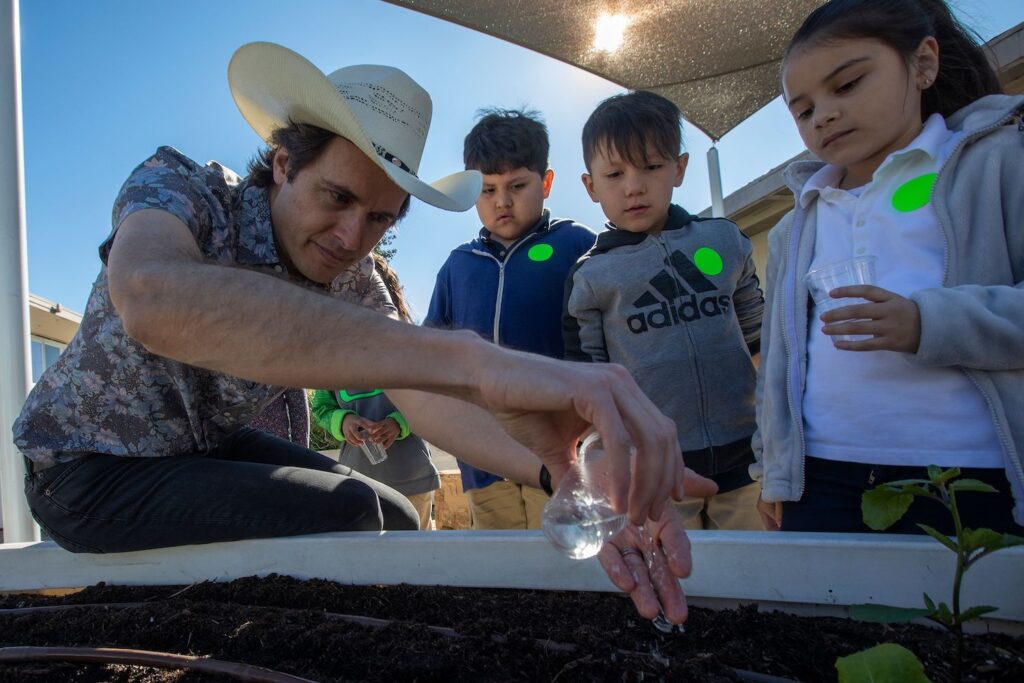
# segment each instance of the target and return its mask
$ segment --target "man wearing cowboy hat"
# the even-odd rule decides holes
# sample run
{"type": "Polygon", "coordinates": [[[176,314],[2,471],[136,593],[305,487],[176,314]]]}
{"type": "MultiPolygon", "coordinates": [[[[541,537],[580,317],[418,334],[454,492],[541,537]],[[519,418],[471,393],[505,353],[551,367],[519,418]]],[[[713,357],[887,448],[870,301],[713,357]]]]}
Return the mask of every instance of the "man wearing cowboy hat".
{"type": "MultiPolygon", "coordinates": [[[[131,174],[115,202],[112,234],[99,248],[103,263],[77,337],[33,389],[15,426],[15,441],[28,460],[27,496],[34,516],[57,543],[75,552],[104,552],[338,530],[416,528],[415,512],[400,494],[311,451],[242,426],[287,387],[384,387],[416,433],[474,464],[526,484],[548,486],[568,469],[578,437],[590,424],[602,434],[622,485],[616,497],[648,534],[631,525],[601,552],[601,560],[616,585],[631,593],[641,613],[653,618],[661,606],[670,620],[680,623],[687,613],[676,577],[689,573],[689,545],[666,500],[682,495],[684,473],[673,426],[617,366],[574,364],[503,350],[471,334],[421,329],[387,317],[392,305],[366,257],[385,232],[405,214],[410,195],[444,209],[462,212],[474,204],[481,188],[479,173],[463,171],[429,184],[416,177],[431,115],[430,97],[403,72],[386,66],[350,66],[326,76],[298,54],[271,43],[252,43],[237,50],[228,69],[232,92],[242,114],[270,147],[254,160],[245,180],[212,161],[203,167],[170,148],[161,148],[131,174]],[[671,571],[652,570],[649,580],[645,560],[671,571]]],[[[690,474],[685,481],[695,495],[708,495],[714,484],[690,474]]]]}

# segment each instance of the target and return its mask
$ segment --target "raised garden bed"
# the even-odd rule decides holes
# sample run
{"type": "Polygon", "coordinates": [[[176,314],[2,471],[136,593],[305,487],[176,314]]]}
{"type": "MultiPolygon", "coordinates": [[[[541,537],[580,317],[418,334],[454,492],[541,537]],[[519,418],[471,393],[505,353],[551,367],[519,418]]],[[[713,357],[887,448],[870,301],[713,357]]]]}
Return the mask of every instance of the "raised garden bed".
{"type": "MultiPolygon", "coordinates": [[[[741,603],[816,617],[813,621],[747,609],[729,613],[694,609],[685,635],[662,635],[636,615],[629,602],[617,593],[595,560],[574,561],[557,554],[539,532],[466,532],[452,531],[331,534],[245,541],[110,555],[73,555],[48,542],[0,545],[0,592],[35,591],[108,582],[133,588],[97,588],[56,602],[107,603],[107,607],[0,614],[0,646],[103,646],[142,649],[248,664],[288,672],[289,680],[531,680],[737,680],[736,669],[808,681],[835,680],[834,659],[882,641],[901,642],[923,659],[934,681],[945,680],[949,640],[944,632],[923,628],[872,626],[830,617],[847,615],[847,605],[869,602],[919,607],[922,591],[945,596],[953,579],[950,552],[929,538],[874,535],[791,534],[743,532],[694,532],[691,536],[696,567],[684,584],[693,605],[729,609],[741,603]],[[304,585],[293,579],[227,581],[272,573],[320,581],[304,585]],[[141,602],[142,606],[114,607],[109,602],[141,602]],[[381,625],[372,619],[402,621],[381,625]]],[[[972,623],[977,630],[1004,633],[969,641],[965,680],[1023,681],[1021,642],[1006,635],[1024,636],[1024,595],[1018,584],[1024,572],[1024,547],[986,557],[965,581],[964,603],[998,605],[999,611],[972,623]]],[[[205,673],[162,672],[122,666],[43,664],[0,665],[0,680],[129,680],[133,681],[230,680],[205,673]]],[[[10,608],[55,602],[51,599],[11,594],[1,603],[10,608]]]]}
{"type": "MultiPolygon", "coordinates": [[[[4,596],[0,616],[0,646],[96,646],[130,648],[200,656],[255,665],[317,681],[631,681],[648,680],[737,681],[736,669],[806,681],[835,680],[834,659],[884,641],[900,643],[920,656],[932,681],[948,680],[949,640],[944,633],[922,626],[879,626],[842,619],[758,612],[754,607],[720,611],[694,608],[684,634],[662,634],[637,616],[628,600],[616,594],[563,591],[535,591],[402,586],[354,586],[273,576],[182,587],[98,586],[61,598],[20,595],[4,596]],[[25,607],[64,604],[93,605],[52,611],[21,611],[25,607]],[[385,625],[358,623],[337,614],[393,621],[385,625]],[[142,603],[131,606],[108,606],[97,603],[142,603]]],[[[171,681],[232,680],[209,674],[162,671],[133,666],[28,662],[0,665],[0,681],[171,681]]],[[[990,633],[968,639],[966,680],[1012,682],[1024,681],[1024,639],[990,633]]]]}

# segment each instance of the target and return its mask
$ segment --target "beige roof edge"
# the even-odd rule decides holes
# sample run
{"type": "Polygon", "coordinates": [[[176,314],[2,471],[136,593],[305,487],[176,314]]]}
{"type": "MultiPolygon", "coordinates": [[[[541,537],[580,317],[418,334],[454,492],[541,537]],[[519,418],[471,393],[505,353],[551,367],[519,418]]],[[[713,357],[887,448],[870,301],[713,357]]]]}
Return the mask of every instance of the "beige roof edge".
{"type": "MultiPolygon", "coordinates": [[[[731,218],[766,198],[783,190],[788,195],[789,191],[784,182],[783,173],[788,166],[797,161],[814,159],[809,151],[805,150],[785,161],[729,195],[724,200],[724,207],[726,216],[731,218]]],[[[697,215],[707,218],[712,216],[712,210],[710,206],[697,215]]],[[[751,232],[743,230],[749,235],[760,231],[751,232]]]]}
{"type": "MultiPolygon", "coordinates": [[[[749,237],[770,228],[772,224],[764,221],[752,221],[749,225],[740,218],[742,213],[756,213],[759,204],[764,202],[787,203],[792,206],[791,195],[783,179],[784,170],[793,162],[813,158],[809,151],[804,150],[724,198],[725,215],[738,224],[749,237]]],[[[1024,93],[1024,21],[986,42],[984,47],[1006,91],[1011,94],[1024,93]]],[[[712,215],[712,207],[707,207],[697,215],[706,218],[712,215]]],[[[776,212],[780,218],[786,211],[776,212]]]]}
{"type": "Polygon", "coordinates": [[[48,313],[77,324],[81,323],[83,316],[81,313],[64,307],[59,303],[50,300],[30,292],[28,298],[30,307],[42,310],[48,313]]]}

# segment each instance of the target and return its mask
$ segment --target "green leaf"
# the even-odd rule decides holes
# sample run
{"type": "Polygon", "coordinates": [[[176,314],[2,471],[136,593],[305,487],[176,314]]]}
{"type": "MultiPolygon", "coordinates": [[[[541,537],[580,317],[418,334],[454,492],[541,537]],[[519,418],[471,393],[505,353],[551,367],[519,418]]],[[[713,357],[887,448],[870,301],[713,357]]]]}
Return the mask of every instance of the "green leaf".
{"type": "Polygon", "coordinates": [[[871,648],[836,660],[835,666],[838,672],[839,683],[929,683],[929,679],[925,676],[923,666],[914,654],[902,646],[890,643],[884,643],[871,648]]]}
{"type": "Polygon", "coordinates": [[[953,552],[957,552],[957,547],[954,540],[931,527],[924,524],[916,524],[920,528],[933,538],[941,543],[953,552]]]}
{"type": "Polygon", "coordinates": [[[909,486],[915,486],[920,487],[926,490],[931,486],[932,481],[923,479],[905,479],[888,482],[881,484],[875,488],[886,488],[899,489],[901,490],[909,486]]]}
{"type": "Polygon", "coordinates": [[[962,623],[992,612],[998,611],[998,608],[991,606],[977,606],[966,609],[961,613],[959,621],[962,623]]]}
{"type": "Polygon", "coordinates": [[[912,608],[907,608],[884,605],[868,604],[859,604],[849,606],[849,614],[851,618],[862,621],[877,623],[893,623],[910,621],[917,618],[928,616],[932,613],[932,609],[912,608]]]}
{"type": "Polygon", "coordinates": [[[862,514],[864,523],[874,530],[883,530],[891,526],[905,514],[913,500],[913,495],[880,487],[865,492],[862,497],[862,514]]]}
{"type": "Polygon", "coordinates": [[[993,493],[998,493],[998,489],[984,482],[973,479],[962,479],[950,483],[949,490],[958,492],[965,491],[969,491],[993,493]]]}
{"type": "Polygon", "coordinates": [[[1017,546],[1024,545],[1024,537],[1017,536],[1012,534],[1003,534],[1003,548],[1007,548],[1017,546]]]}
{"type": "Polygon", "coordinates": [[[960,476],[961,472],[960,468],[951,468],[947,470],[939,472],[937,475],[932,474],[933,467],[937,472],[940,468],[933,466],[928,466],[929,476],[934,484],[942,484],[960,476]]]}
{"type": "Polygon", "coordinates": [[[934,482],[939,479],[942,473],[941,469],[935,465],[930,465],[927,467],[927,471],[929,479],[934,482]]]}
{"type": "Polygon", "coordinates": [[[899,487],[901,492],[917,496],[930,497],[935,495],[928,486],[912,484],[904,484],[899,487]]]}
{"type": "Polygon", "coordinates": [[[923,593],[923,598],[926,606],[930,612],[934,612],[935,608],[935,605],[933,601],[927,593],[923,593]]]}
{"type": "Polygon", "coordinates": [[[931,618],[947,626],[953,624],[953,619],[952,614],[947,604],[943,602],[940,602],[932,613],[931,618]]]}
{"type": "Polygon", "coordinates": [[[987,528],[975,529],[965,528],[962,532],[962,543],[964,551],[969,555],[977,550],[982,549],[998,550],[1004,547],[1004,535],[987,528]]]}

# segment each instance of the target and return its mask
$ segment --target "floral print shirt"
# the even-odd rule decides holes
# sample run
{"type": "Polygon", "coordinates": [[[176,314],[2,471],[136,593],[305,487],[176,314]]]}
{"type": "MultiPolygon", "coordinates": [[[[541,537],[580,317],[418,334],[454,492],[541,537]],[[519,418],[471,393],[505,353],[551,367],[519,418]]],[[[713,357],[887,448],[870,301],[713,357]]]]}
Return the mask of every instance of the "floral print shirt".
{"type": "Polygon", "coordinates": [[[262,412],[250,421],[248,426],[278,437],[307,448],[309,447],[309,430],[310,412],[307,394],[305,389],[288,389],[278,397],[263,408],[262,412]]]}
{"type": "Polygon", "coordinates": [[[162,147],[135,169],[122,187],[113,207],[113,230],[98,250],[103,264],[88,301],[81,326],[62,356],[45,371],[26,401],[13,429],[16,445],[38,470],[94,452],[131,457],[160,457],[207,452],[238,427],[245,425],[286,389],[192,366],[153,354],[127,335],[110,298],[106,263],[117,228],[132,212],[156,208],[173,214],[191,230],[205,258],[214,263],[248,268],[388,314],[395,308],[369,256],[324,286],[289,273],[276,252],[267,188],[258,188],[214,161],[201,166],[171,147],[162,147]]]}

